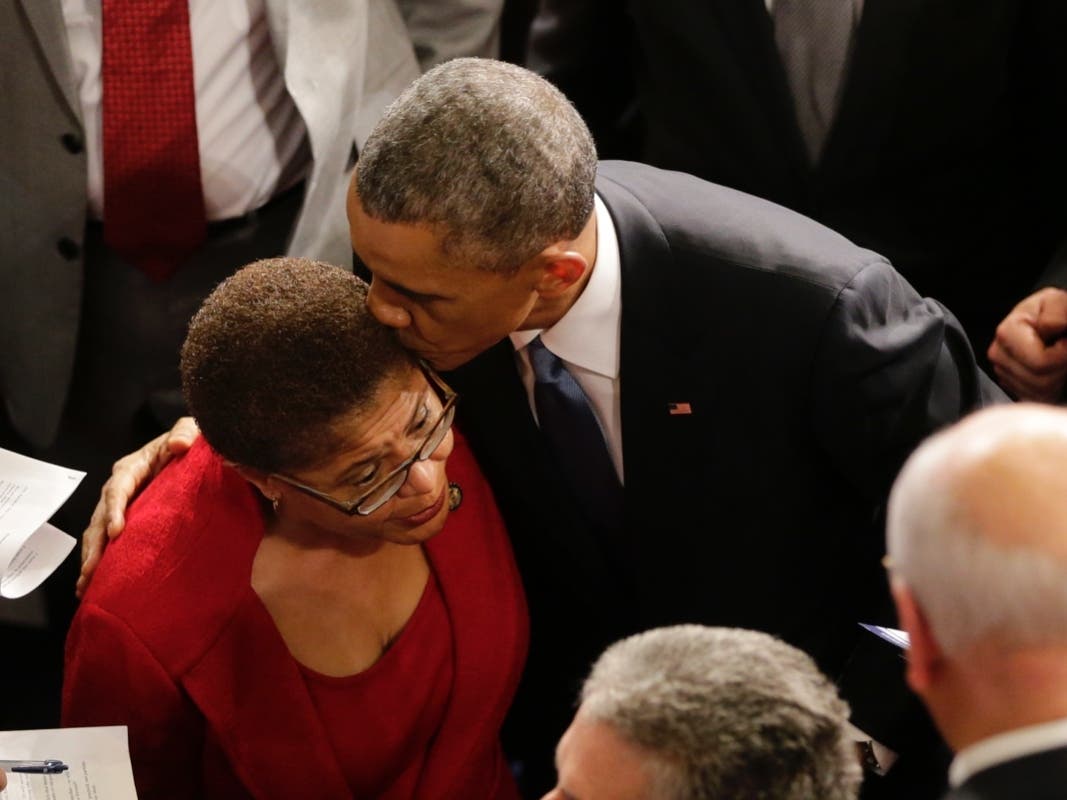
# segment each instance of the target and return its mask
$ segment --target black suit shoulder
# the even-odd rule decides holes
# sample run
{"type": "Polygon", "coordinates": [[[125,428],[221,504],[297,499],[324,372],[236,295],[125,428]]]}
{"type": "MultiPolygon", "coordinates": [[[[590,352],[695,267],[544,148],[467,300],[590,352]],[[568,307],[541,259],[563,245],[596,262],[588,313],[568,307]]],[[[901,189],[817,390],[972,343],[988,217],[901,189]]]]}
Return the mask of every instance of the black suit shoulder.
{"type": "Polygon", "coordinates": [[[944,800],[1062,800],[1067,794],[1067,745],[1008,761],[977,773],[960,786],[947,794],[944,800]]]}
{"type": "MultiPolygon", "coordinates": [[[[628,162],[602,162],[597,187],[616,225],[622,273],[622,372],[625,380],[655,374],[661,386],[670,384],[681,397],[715,397],[716,420],[761,410],[761,419],[788,420],[780,437],[769,437],[768,448],[805,435],[808,444],[797,443],[798,458],[813,458],[820,451],[870,499],[881,496],[908,451],[928,432],[959,417],[980,400],[1002,399],[979,373],[957,322],[938,303],[921,298],[881,255],[857,246],[824,226],[774,203],[683,174],[628,162]]],[[[628,428],[627,416],[652,388],[643,381],[635,388],[632,382],[622,399],[627,453],[632,452],[633,429],[648,430],[648,418],[662,398],[651,398],[628,428]]]]}
{"type": "Polygon", "coordinates": [[[837,114],[820,162],[809,164],[795,119],[792,96],[774,39],[773,23],[763,0],[625,0],[544,0],[531,42],[531,63],[561,87],[589,121],[605,153],[687,172],[779,202],[813,217],[883,255],[923,293],[945,302],[962,320],[978,350],[985,350],[998,322],[1030,288],[1064,237],[1067,152],[1046,120],[1062,117],[1067,101],[1067,48],[1062,47],[1067,5],[1059,0],[866,0],[837,114]]]}
{"type": "MultiPolygon", "coordinates": [[[[872,265],[890,266],[884,256],[860,247],[820,223],[773,202],[682,173],[624,161],[601,161],[597,187],[610,211],[624,244],[629,233],[658,236],[680,262],[717,262],[725,268],[757,270],[809,283],[835,293],[850,283],[860,271],[872,265]]],[[[625,270],[627,252],[622,252],[625,270]]]]}

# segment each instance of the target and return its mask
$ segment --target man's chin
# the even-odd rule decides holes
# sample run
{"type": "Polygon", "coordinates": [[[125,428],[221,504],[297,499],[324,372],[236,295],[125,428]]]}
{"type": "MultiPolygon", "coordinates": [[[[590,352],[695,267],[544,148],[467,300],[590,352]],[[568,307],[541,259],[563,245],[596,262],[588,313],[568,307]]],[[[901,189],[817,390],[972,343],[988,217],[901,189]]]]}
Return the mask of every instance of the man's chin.
{"type": "Polygon", "coordinates": [[[445,352],[425,350],[417,347],[409,347],[417,356],[428,363],[438,372],[446,372],[459,368],[473,359],[482,352],[478,350],[458,352],[445,352]]]}

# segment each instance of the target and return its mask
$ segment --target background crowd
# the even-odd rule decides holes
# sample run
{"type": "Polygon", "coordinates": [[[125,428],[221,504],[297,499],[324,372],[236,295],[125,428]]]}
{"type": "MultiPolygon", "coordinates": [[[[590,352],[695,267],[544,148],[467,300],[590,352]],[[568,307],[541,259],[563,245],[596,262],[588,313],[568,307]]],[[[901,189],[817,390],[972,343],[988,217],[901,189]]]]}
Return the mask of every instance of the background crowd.
{"type": "MultiPolygon", "coordinates": [[[[202,605],[198,636],[227,620],[248,621],[251,639],[234,638],[233,652],[276,648],[297,667],[263,685],[264,695],[292,680],[311,688],[302,722],[323,727],[340,766],[332,796],[463,796],[462,785],[492,786],[485,796],[540,796],[560,775],[555,797],[602,795],[563,786],[600,735],[643,756],[663,740],[599,697],[601,681],[621,680],[603,649],[642,630],[685,623],[763,630],[790,644],[697,627],[669,629],[724,659],[704,672],[747,674],[747,689],[786,703],[791,687],[762,682],[751,658],[780,659],[816,688],[801,695],[838,743],[813,760],[806,791],[787,773],[772,796],[854,797],[859,773],[832,755],[860,745],[864,797],[939,797],[950,751],[1062,716],[1054,701],[1029,714],[1029,694],[1001,697],[1015,678],[1054,697],[1058,640],[1055,503],[1064,422],[1057,412],[1032,407],[984,412],[926,444],[905,470],[889,507],[890,590],[882,569],[887,496],[900,468],[925,438],[981,407],[1014,399],[1059,402],[1067,373],[1067,157],[1055,123],[1067,110],[1067,6],[1057,0],[755,0],[702,3],[341,0],[220,4],[191,0],[0,0],[0,48],[9,142],[0,169],[0,446],[89,473],[55,523],[74,534],[85,527],[114,460],[163,434],[120,466],[83,546],[85,602],[69,644],[64,721],[92,723],[123,712],[132,728],[181,724],[188,760],[207,765],[182,789],[183,762],[153,764],[137,777],[148,797],[199,790],[267,797],[282,787],[238,758],[227,698],[203,698],[184,648],[236,670],[212,643],[162,630],[202,605]],[[423,715],[409,724],[472,748],[427,752],[382,775],[359,774],[344,755],[368,749],[314,714],[340,697],[331,681],[404,659],[403,634],[428,618],[450,620],[441,663],[474,652],[497,681],[494,710],[423,715]],[[195,483],[234,507],[235,549],[205,600],[197,577],[169,569],[216,520],[171,517],[195,483]],[[260,258],[291,274],[294,308],[266,277],[235,302],[240,282],[223,283],[213,356],[235,361],[213,377],[198,371],[186,338],[191,317],[221,281],[260,258]],[[510,613],[464,640],[475,613],[449,566],[448,544],[468,535],[515,575],[484,585],[510,613]],[[963,515],[968,533],[1012,552],[1050,551],[1041,564],[967,551],[955,563],[990,567],[1014,616],[986,604],[967,611],[978,580],[940,581],[963,515]],[[157,698],[103,686],[113,659],[156,676],[176,715],[135,721],[157,698]],[[163,433],[192,407],[206,438],[151,486],[122,536],[129,496],[189,442],[163,433]],[[907,665],[855,623],[899,621],[913,634],[907,665]],[[339,652],[305,620],[329,607],[354,624],[339,652]],[[341,314],[393,329],[414,360],[371,332],[332,329],[320,321],[341,314]],[[369,399],[329,388],[345,353],[382,370],[336,373],[373,391],[369,399]],[[357,493],[341,480],[372,441],[381,461],[357,493]],[[1014,490],[1033,526],[980,502],[1014,490]],[[389,426],[422,407],[431,433],[389,426]],[[322,546],[323,532],[386,546],[322,546]],[[1030,576],[1047,573],[1047,592],[1017,597],[1030,576]],[[203,424],[224,400],[237,410],[203,424]],[[574,696],[595,661],[573,721],[574,696]],[[475,644],[498,642],[493,663],[475,644]],[[476,720],[490,736],[464,738],[476,720]]],[[[22,687],[0,710],[3,729],[58,725],[64,642],[75,610],[73,561],[39,594],[0,607],[0,633],[20,659],[4,659],[3,684],[22,687]]],[[[746,769],[693,765],[741,798],[760,758],[783,758],[777,739],[766,755],[737,755],[746,769]]],[[[459,672],[421,703],[435,709],[467,695],[459,672]]],[[[676,776],[655,771],[656,796],[702,796],[676,776]]],[[[1000,762],[973,756],[952,766],[956,784],[1000,762]]],[[[672,643],[652,637],[641,646],[668,659],[672,643]]],[[[358,711],[375,689],[343,699],[358,711]]],[[[487,577],[469,565],[468,588],[487,577]]]]}

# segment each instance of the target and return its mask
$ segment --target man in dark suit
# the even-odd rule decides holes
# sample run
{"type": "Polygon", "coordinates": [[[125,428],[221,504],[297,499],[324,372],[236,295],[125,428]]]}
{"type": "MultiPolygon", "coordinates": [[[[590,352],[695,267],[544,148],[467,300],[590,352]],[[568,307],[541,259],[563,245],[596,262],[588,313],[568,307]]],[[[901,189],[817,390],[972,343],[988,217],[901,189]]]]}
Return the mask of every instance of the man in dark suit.
{"type": "Polygon", "coordinates": [[[978,369],[959,324],[940,304],[920,298],[884,258],[785,208],[690,177],[631,163],[600,163],[582,119],[556,89],[527,70],[493,61],[457,60],[429,72],[391,106],[362,151],[348,207],[356,264],[371,280],[369,307],[414,352],[447,371],[462,396],[461,421],[507,521],[529,601],[532,630],[528,667],[505,740],[532,791],[552,785],[551,752],[571,715],[570,701],[589,665],[607,644],[639,629],[686,621],[748,627],[770,632],[811,653],[828,674],[841,677],[858,729],[902,754],[912,747],[893,688],[906,696],[898,657],[869,669],[856,622],[879,619],[891,606],[882,574],[878,511],[898,466],[922,437],[999,394],[978,369]]]}
{"type": "Polygon", "coordinates": [[[927,441],[908,461],[895,484],[889,505],[887,534],[893,589],[903,624],[910,635],[907,676],[911,687],[921,696],[956,755],[950,771],[951,800],[1051,800],[1063,797],[1067,778],[1067,434],[1067,411],[1045,407],[1020,405],[983,411],[927,441]]]}
{"type": "Polygon", "coordinates": [[[597,163],[583,123],[556,92],[523,70],[486,62],[454,62],[419,82],[386,114],[363,150],[348,208],[354,251],[372,277],[369,306],[412,350],[446,370],[463,397],[462,422],[509,524],[532,610],[532,646],[525,686],[515,706],[510,742],[519,753],[552,742],[565,725],[576,682],[603,645],[634,630],[686,620],[751,627],[774,633],[810,652],[829,673],[843,678],[859,727],[893,749],[906,750],[910,742],[878,715],[892,683],[879,673],[849,674],[861,621],[876,617],[883,594],[876,514],[898,466],[922,437],[996,393],[978,370],[958,323],[936,302],[921,299],[883,258],[784,208],[686,176],[628,163],[597,163]],[[623,483],[622,521],[597,514],[542,422],[536,343],[560,357],[593,406],[614,471],[623,483]]]}
{"type": "Polygon", "coordinates": [[[961,320],[977,352],[988,347],[997,324],[1031,288],[1065,233],[1067,158],[1056,121],[1067,115],[1067,48],[1063,47],[1067,5],[1058,0],[715,0],[697,3],[680,0],[544,0],[533,29],[529,66],[559,85],[590,123],[603,155],[633,159],[686,172],[781,203],[886,256],[920,292],[944,302],[961,320]],[[837,56],[821,145],[812,153],[806,133],[807,97],[817,90],[791,54],[799,41],[815,63],[837,56]],[[790,22],[791,5],[817,16],[807,30],[790,22]]]}

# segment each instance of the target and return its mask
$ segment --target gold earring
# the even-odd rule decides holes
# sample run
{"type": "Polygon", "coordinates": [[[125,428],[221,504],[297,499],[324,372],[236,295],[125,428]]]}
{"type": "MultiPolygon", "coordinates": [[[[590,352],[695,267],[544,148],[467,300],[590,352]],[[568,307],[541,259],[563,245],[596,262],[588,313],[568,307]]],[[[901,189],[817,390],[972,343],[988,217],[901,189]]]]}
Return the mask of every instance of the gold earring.
{"type": "Polygon", "coordinates": [[[448,488],[448,505],[450,511],[455,511],[461,505],[463,498],[463,494],[462,489],[458,483],[450,482],[448,488]]]}
{"type": "Polygon", "coordinates": [[[281,504],[281,500],[280,496],[276,496],[271,498],[271,502],[272,506],[274,512],[277,513],[281,504]]]}

